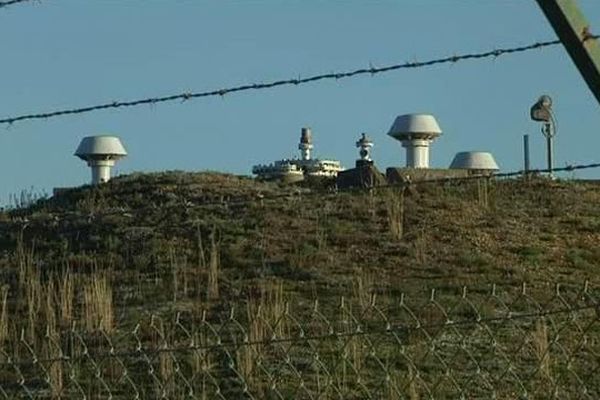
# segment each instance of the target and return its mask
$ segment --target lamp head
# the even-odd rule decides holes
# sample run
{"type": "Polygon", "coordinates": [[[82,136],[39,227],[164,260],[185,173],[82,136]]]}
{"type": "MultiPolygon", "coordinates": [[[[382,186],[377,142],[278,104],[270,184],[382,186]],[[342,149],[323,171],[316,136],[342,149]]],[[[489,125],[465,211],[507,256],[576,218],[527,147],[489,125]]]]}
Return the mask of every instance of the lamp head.
{"type": "Polygon", "coordinates": [[[547,95],[542,95],[535,104],[531,107],[530,112],[531,119],[535,121],[546,122],[550,122],[552,118],[552,99],[547,95]]]}

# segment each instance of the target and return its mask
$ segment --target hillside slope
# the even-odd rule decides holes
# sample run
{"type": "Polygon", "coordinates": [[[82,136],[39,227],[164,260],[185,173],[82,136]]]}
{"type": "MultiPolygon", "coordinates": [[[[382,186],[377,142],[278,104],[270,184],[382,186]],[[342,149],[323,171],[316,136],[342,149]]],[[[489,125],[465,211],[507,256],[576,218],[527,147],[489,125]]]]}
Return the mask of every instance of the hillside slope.
{"type": "Polygon", "coordinates": [[[600,258],[600,183],[591,181],[518,180],[414,184],[403,190],[389,187],[370,191],[337,192],[313,186],[286,186],[216,173],[169,172],[120,177],[102,186],[70,189],[26,208],[0,213],[0,395],[35,398],[80,398],[83,392],[90,398],[419,398],[517,398],[573,397],[585,390],[593,399],[600,391],[596,372],[600,332],[597,308],[600,258]]]}
{"type": "MultiPolygon", "coordinates": [[[[254,283],[270,278],[283,280],[288,292],[308,297],[324,293],[335,296],[348,291],[357,276],[366,275],[375,278],[379,290],[484,285],[490,283],[513,286],[527,281],[535,286],[545,282],[580,283],[585,280],[597,281],[596,269],[600,264],[600,185],[595,182],[561,181],[501,181],[490,184],[485,206],[474,182],[416,185],[405,194],[402,219],[398,190],[381,189],[373,193],[359,192],[315,195],[310,189],[257,182],[246,178],[210,173],[175,173],[123,176],[99,188],[86,187],[73,189],[28,208],[3,214],[0,229],[3,271],[9,275],[16,270],[13,255],[19,244],[32,252],[45,271],[59,271],[67,266],[77,273],[108,268],[120,284],[118,290],[126,290],[128,282],[173,280],[173,268],[191,277],[186,291],[201,299],[206,286],[198,276],[207,263],[212,237],[220,258],[218,281],[221,295],[227,300],[243,298],[254,283]],[[393,231],[402,225],[401,238],[393,231]]],[[[161,302],[167,294],[151,289],[152,301],[161,302]]]]}

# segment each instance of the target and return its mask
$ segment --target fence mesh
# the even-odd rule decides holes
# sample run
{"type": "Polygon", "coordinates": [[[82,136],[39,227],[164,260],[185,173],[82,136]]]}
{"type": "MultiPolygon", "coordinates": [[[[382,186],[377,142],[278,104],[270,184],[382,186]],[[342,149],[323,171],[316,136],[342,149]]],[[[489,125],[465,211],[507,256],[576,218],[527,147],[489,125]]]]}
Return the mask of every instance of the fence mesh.
{"type": "Polygon", "coordinates": [[[394,302],[379,303],[376,296],[340,300],[338,304],[322,306],[317,302],[289,304],[276,294],[250,300],[238,307],[215,312],[184,312],[140,318],[137,324],[104,329],[73,325],[59,329],[48,329],[45,335],[31,339],[24,332],[10,345],[4,343],[0,355],[0,398],[96,398],[305,399],[338,399],[523,398],[600,398],[600,380],[598,374],[600,345],[597,296],[587,284],[580,288],[554,288],[543,293],[530,294],[527,289],[502,291],[492,286],[486,293],[463,291],[454,295],[432,293],[419,299],[399,295],[394,302]]]}

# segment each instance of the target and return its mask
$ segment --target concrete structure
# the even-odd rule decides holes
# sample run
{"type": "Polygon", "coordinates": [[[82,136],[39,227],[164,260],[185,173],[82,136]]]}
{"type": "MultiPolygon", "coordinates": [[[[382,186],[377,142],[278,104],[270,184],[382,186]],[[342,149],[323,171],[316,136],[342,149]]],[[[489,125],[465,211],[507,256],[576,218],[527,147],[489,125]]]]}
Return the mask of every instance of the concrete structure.
{"type": "Polygon", "coordinates": [[[95,185],[109,181],[111,177],[111,169],[117,160],[127,156],[127,152],[118,137],[105,135],[95,136],[84,137],[78,147],[74,155],[85,161],[91,169],[92,175],[91,184],[95,185]]]}
{"type": "Polygon", "coordinates": [[[492,154],[488,152],[474,151],[468,151],[464,152],[460,152],[456,154],[449,168],[452,169],[458,169],[467,170],[472,174],[484,174],[486,175],[491,174],[499,170],[499,168],[492,154]]]}
{"type": "Polygon", "coordinates": [[[385,175],[388,183],[392,184],[416,182],[420,181],[437,180],[460,178],[466,177],[470,174],[468,170],[459,169],[423,168],[419,169],[411,168],[405,168],[387,167],[385,175]]]}
{"type": "Polygon", "coordinates": [[[336,182],[337,187],[341,189],[352,188],[368,188],[385,185],[387,183],[386,178],[373,164],[364,164],[354,168],[345,170],[340,172],[337,177],[336,182]]]}
{"type": "Polygon", "coordinates": [[[429,168],[429,146],[434,139],[441,135],[442,132],[436,120],[432,115],[426,114],[407,114],[398,116],[389,130],[388,135],[400,141],[406,149],[406,168],[429,168]]]}
{"type": "Polygon", "coordinates": [[[299,166],[294,163],[296,160],[281,159],[283,160],[277,160],[270,164],[260,164],[252,167],[252,173],[256,175],[261,179],[266,180],[277,180],[289,183],[301,181],[304,179],[304,171],[299,166]]]}
{"type": "Polygon", "coordinates": [[[310,128],[302,128],[300,140],[298,147],[300,151],[300,159],[288,159],[278,160],[268,164],[259,164],[252,167],[252,173],[256,175],[259,179],[270,180],[280,180],[288,182],[295,182],[304,179],[304,177],[331,178],[337,177],[338,173],[343,170],[340,162],[336,160],[320,159],[315,159],[311,158],[311,151],[314,147],[312,141],[312,133],[310,128]]]}

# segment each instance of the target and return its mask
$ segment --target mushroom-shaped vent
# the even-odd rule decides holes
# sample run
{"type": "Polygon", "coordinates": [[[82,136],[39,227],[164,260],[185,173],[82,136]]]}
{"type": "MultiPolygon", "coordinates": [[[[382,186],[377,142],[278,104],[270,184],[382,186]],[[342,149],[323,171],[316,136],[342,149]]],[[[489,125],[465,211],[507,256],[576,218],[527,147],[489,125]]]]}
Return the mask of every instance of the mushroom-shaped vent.
{"type": "Polygon", "coordinates": [[[118,137],[105,135],[101,136],[91,136],[83,138],[75,153],[75,155],[83,160],[88,160],[97,158],[110,159],[116,160],[125,157],[127,153],[123,145],[118,137]]]}
{"type": "Polygon", "coordinates": [[[405,114],[397,117],[389,130],[388,135],[399,140],[402,140],[421,137],[432,138],[439,136],[442,132],[434,116],[429,114],[405,114]]]}
{"type": "Polygon", "coordinates": [[[451,169],[462,169],[486,171],[497,171],[499,168],[492,154],[488,152],[472,151],[460,152],[456,154],[450,166],[451,169]]]}

